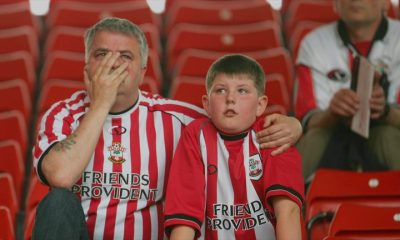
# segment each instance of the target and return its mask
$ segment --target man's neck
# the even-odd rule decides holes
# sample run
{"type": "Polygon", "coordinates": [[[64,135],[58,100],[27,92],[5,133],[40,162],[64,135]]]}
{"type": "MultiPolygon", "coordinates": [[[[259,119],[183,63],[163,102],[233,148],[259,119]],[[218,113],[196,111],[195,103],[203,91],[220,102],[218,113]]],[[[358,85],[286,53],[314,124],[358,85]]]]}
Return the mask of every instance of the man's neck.
{"type": "Polygon", "coordinates": [[[372,41],[379,26],[380,22],[375,22],[375,23],[367,25],[359,25],[355,26],[347,25],[347,30],[352,43],[371,41],[372,41]]]}

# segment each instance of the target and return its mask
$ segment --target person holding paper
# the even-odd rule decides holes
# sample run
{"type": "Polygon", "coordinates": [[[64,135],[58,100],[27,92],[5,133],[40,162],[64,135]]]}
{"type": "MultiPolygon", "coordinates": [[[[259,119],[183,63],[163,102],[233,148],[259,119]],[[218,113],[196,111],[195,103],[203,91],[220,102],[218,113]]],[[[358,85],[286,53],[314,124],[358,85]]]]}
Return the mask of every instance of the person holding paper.
{"type": "Polygon", "coordinates": [[[385,13],[391,3],[387,0],[334,0],[334,7],[339,17],[338,21],[324,25],[316,29],[306,36],[300,46],[296,67],[297,75],[297,90],[295,98],[295,108],[296,116],[303,121],[304,136],[299,142],[298,147],[303,159],[303,173],[305,178],[311,180],[314,171],[319,167],[328,167],[344,169],[363,170],[400,169],[400,149],[398,145],[400,141],[400,111],[398,107],[400,102],[400,22],[386,17],[385,13]],[[370,118],[368,139],[363,137],[351,131],[350,124],[353,117],[360,109],[360,98],[351,87],[355,79],[352,75],[354,60],[358,56],[365,56],[375,69],[374,81],[369,102],[370,118]]]}

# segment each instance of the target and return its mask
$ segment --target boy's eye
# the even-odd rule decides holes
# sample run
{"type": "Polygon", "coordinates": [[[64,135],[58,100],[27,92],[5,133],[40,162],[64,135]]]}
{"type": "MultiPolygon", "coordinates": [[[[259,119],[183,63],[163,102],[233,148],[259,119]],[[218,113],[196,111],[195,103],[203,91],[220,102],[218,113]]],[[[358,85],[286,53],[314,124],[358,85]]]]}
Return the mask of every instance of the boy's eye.
{"type": "Polygon", "coordinates": [[[226,92],[227,91],[223,88],[218,88],[214,91],[218,94],[222,94],[226,92]]]}
{"type": "Polygon", "coordinates": [[[248,90],[244,88],[240,88],[239,90],[238,88],[238,92],[241,94],[245,94],[249,92],[248,90]]]}

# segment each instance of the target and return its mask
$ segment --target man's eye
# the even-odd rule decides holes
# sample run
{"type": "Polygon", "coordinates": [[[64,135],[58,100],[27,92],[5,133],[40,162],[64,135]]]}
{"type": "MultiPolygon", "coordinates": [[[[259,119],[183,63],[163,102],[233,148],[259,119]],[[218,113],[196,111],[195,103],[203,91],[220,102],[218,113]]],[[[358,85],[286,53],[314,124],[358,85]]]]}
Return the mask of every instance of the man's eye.
{"type": "Polygon", "coordinates": [[[99,52],[101,53],[97,53],[96,52],[95,57],[102,57],[106,56],[107,53],[105,52],[99,52]]]}
{"type": "Polygon", "coordinates": [[[120,56],[122,57],[121,58],[128,60],[132,60],[132,57],[130,55],[124,54],[120,56]]]}

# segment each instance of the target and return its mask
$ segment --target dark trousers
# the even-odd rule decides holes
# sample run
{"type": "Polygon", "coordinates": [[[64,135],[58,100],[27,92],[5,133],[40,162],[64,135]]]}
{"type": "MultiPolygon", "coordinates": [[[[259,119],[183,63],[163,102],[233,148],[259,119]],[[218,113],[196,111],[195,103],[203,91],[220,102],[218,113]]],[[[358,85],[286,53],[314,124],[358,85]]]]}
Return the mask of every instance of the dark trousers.
{"type": "Polygon", "coordinates": [[[74,193],[66,189],[60,188],[53,188],[38,205],[35,222],[33,229],[32,236],[32,240],[51,240],[55,239],[60,240],[84,240],[89,239],[89,237],[84,214],[79,200],[74,193]]]}

